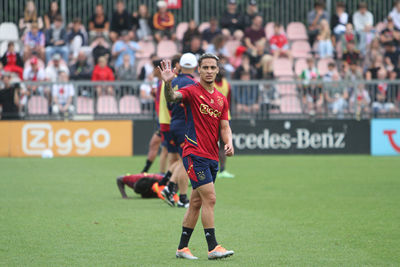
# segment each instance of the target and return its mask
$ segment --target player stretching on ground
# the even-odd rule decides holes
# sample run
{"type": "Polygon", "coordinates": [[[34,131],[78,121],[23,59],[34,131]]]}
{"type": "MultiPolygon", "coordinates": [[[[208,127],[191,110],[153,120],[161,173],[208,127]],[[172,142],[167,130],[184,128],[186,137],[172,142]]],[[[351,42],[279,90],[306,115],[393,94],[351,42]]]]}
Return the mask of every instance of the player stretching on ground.
{"type": "Polygon", "coordinates": [[[214,209],[216,198],[214,184],[218,168],[218,149],[219,129],[225,145],[225,154],[231,157],[234,153],[232,142],[232,135],[228,119],[228,104],[226,98],[214,88],[214,80],[219,70],[218,65],[218,57],[212,54],[204,54],[199,58],[198,69],[200,76],[200,82],[186,87],[177,91],[173,90],[171,83],[175,76],[169,60],[163,60],[161,64],[161,76],[165,83],[165,94],[167,101],[172,102],[182,101],[185,106],[187,123],[185,145],[183,149],[183,162],[191,182],[193,189],[190,199],[190,205],[184,217],[180,243],[176,252],[176,258],[197,259],[191,253],[188,247],[189,240],[201,212],[201,218],[208,246],[208,259],[216,259],[231,256],[235,252],[227,250],[217,243],[215,236],[214,219],[214,209]]]}

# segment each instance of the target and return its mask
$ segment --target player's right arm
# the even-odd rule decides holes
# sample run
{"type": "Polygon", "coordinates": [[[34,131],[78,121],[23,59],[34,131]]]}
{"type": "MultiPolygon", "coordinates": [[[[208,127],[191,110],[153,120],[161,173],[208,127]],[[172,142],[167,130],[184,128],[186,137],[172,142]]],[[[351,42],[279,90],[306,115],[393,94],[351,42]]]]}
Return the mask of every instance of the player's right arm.
{"type": "Polygon", "coordinates": [[[119,177],[118,177],[116,181],[117,183],[118,188],[121,194],[122,198],[127,199],[128,197],[125,191],[125,184],[123,182],[123,176],[119,177]]]}
{"type": "Polygon", "coordinates": [[[172,81],[175,77],[175,73],[174,72],[171,68],[171,61],[169,60],[163,60],[161,63],[161,68],[159,67],[161,75],[162,78],[165,83],[164,92],[165,97],[168,103],[169,102],[178,102],[182,100],[182,95],[181,93],[174,90],[173,91],[172,85],[172,81]]]}

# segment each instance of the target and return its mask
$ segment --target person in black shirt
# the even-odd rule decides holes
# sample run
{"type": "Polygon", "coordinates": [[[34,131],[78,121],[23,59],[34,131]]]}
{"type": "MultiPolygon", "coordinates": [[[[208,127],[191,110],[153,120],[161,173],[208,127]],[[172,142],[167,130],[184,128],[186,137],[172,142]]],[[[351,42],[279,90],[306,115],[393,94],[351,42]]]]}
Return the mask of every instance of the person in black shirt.
{"type": "Polygon", "coordinates": [[[242,26],[241,28],[240,22],[241,16],[239,12],[237,10],[237,5],[236,0],[229,0],[228,3],[227,9],[222,15],[220,21],[221,28],[224,30],[228,30],[228,31],[232,36],[237,30],[241,30],[242,26]]]}
{"type": "Polygon", "coordinates": [[[58,3],[57,1],[52,1],[50,5],[50,9],[44,16],[45,29],[50,29],[54,22],[56,17],[61,14],[58,3]]]}
{"type": "Polygon", "coordinates": [[[189,47],[184,49],[183,52],[184,53],[190,53],[194,54],[198,59],[205,51],[201,48],[201,40],[199,36],[193,36],[192,41],[191,39],[190,45],[189,47]]]}
{"type": "Polygon", "coordinates": [[[117,40],[123,30],[131,30],[132,26],[132,19],[129,13],[126,11],[124,2],[122,0],[118,0],[116,4],[116,9],[112,15],[111,26],[110,38],[112,42],[118,41],[117,40]]]}
{"type": "Polygon", "coordinates": [[[257,1],[255,0],[250,0],[248,4],[246,12],[241,18],[241,23],[240,23],[243,30],[251,26],[253,19],[256,15],[260,15],[260,13],[258,11],[257,1]]]}
{"type": "Polygon", "coordinates": [[[19,84],[11,84],[11,73],[7,72],[3,74],[2,79],[3,85],[3,89],[0,89],[0,105],[2,105],[2,109],[1,118],[3,120],[12,120],[19,119],[19,91],[20,89],[19,84]]]}
{"type": "Polygon", "coordinates": [[[89,22],[89,35],[91,40],[92,40],[100,34],[104,36],[104,38],[108,39],[109,37],[109,22],[105,13],[104,12],[104,8],[102,4],[97,4],[95,10],[95,14],[94,14],[89,22]]]}
{"type": "Polygon", "coordinates": [[[210,27],[206,29],[202,32],[202,37],[203,47],[207,47],[208,44],[212,42],[212,41],[217,35],[221,35],[222,33],[221,29],[218,26],[218,20],[214,17],[212,17],[209,22],[210,23],[210,27]]]}

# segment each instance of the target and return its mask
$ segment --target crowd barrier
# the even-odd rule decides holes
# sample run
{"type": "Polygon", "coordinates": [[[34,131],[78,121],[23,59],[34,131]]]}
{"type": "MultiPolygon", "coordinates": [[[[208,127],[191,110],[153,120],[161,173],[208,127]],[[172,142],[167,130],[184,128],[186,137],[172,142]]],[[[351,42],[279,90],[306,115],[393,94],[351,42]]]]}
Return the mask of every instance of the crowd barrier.
{"type": "MultiPolygon", "coordinates": [[[[231,87],[230,108],[232,119],[307,119],[311,118],[324,119],[365,119],[386,117],[393,118],[400,117],[400,80],[347,81],[325,82],[318,81],[306,83],[294,80],[272,80],[244,81],[230,80],[231,87]]],[[[155,84],[147,84],[140,81],[110,82],[72,81],[67,83],[73,86],[74,94],[72,101],[73,110],[61,115],[53,106],[51,93],[53,87],[60,88],[66,87],[64,83],[32,82],[21,83],[21,90],[27,94],[21,99],[22,103],[20,119],[39,119],[54,120],[65,119],[65,114],[70,120],[91,119],[154,119],[156,116],[153,99],[143,97],[141,90],[143,86],[148,90],[155,84]],[[103,92],[101,96],[98,92],[103,92]]]]}
{"type": "MultiPolygon", "coordinates": [[[[286,25],[290,22],[297,21],[306,22],[308,12],[313,9],[314,1],[308,0],[281,0],[279,1],[273,0],[258,1],[259,12],[263,15],[265,22],[278,21],[286,25]]],[[[179,7],[176,9],[171,9],[175,17],[177,23],[184,21],[188,21],[195,18],[199,23],[207,21],[212,17],[220,18],[225,10],[228,1],[204,0],[168,0],[170,6],[179,7]]],[[[102,1],[94,0],[59,0],[59,4],[68,24],[76,17],[81,18],[86,25],[94,13],[95,5],[100,2],[104,5],[104,10],[110,20],[117,0],[106,0],[102,1]]],[[[10,21],[16,23],[23,15],[26,0],[2,0],[0,3],[0,22],[10,21]]],[[[374,19],[375,23],[384,20],[392,9],[394,0],[364,0],[368,3],[368,8],[374,15],[374,19]]],[[[127,9],[130,13],[138,10],[138,7],[142,2],[148,6],[151,15],[156,11],[156,5],[157,1],[151,0],[143,0],[141,1],[126,1],[127,9]]],[[[48,12],[51,1],[45,0],[35,0],[39,15],[42,15],[48,12]]],[[[346,3],[347,11],[350,15],[357,10],[358,0],[348,0],[346,3]]],[[[326,0],[328,11],[335,12],[336,3],[341,0],[326,0]]],[[[243,12],[246,10],[247,0],[238,1],[238,10],[243,12]]]]}

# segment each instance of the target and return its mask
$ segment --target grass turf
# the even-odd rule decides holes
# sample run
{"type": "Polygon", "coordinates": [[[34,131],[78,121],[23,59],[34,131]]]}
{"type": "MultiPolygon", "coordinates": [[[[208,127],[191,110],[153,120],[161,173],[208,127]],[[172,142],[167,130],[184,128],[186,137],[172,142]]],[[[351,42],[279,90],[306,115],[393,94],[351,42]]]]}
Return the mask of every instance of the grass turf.
{"type": "Polygon", "coordinates": [[[237,175],[235,179],[221,179],[217,181],[216,232],[217,240],[229,249],[236,250],[233,257],[214,262],[207,261],[206,244],[200,221],[194,231],[190,244],[193,254],[200,258],[195,263],[175,258],[174,254],[179,240],[184,210],[170,207],[158,199],[144,200],[129,190],[130,200],[121,199],[115,183],[115,177],[126,172],[133,172],[141,170],[145,157],[121,158],[56,158],[48,160],[0,158],[0,265],[6,266],[218,266],[400,266],[400,195],[399,158],[360,156],[236,156],[228,161],[229,170],[237,175]]]}

